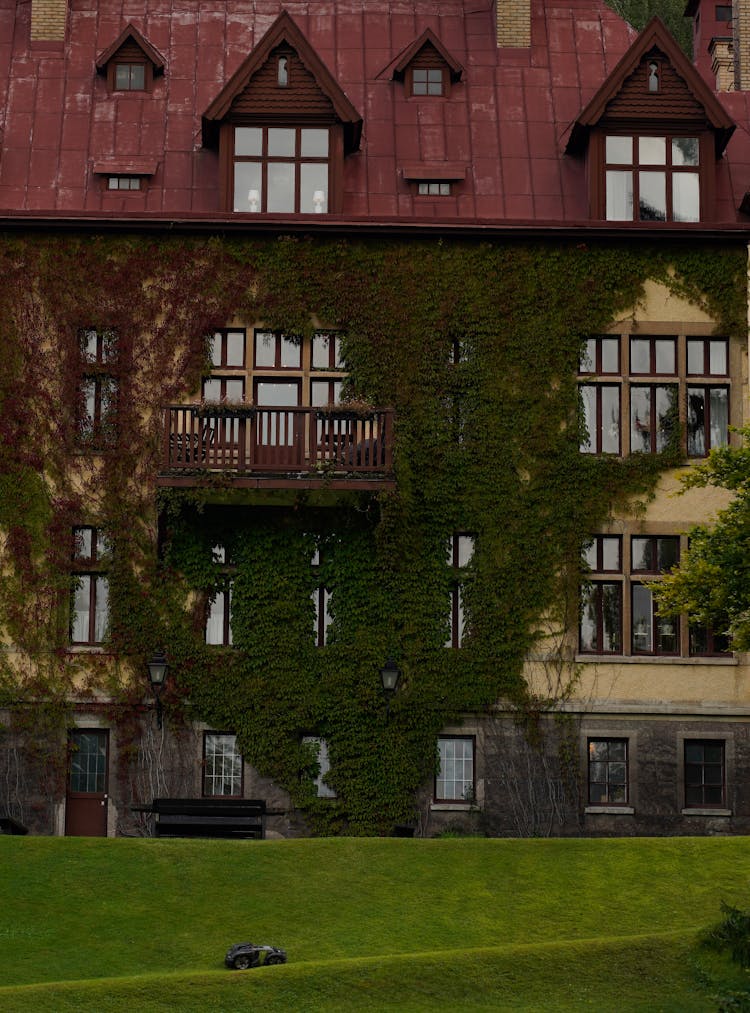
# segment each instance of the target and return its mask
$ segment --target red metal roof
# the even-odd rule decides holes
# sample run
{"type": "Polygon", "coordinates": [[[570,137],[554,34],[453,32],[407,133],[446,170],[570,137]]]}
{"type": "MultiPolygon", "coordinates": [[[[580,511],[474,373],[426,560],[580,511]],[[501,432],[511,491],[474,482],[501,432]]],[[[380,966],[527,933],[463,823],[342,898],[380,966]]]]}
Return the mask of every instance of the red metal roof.
{"type": "MultiPolygon", "coordinates": [[[[585,223],[590,215],[585,158],[564,153],[571,128],[631,46],[636,33],[600,0],[532,0],[532,46],[524,49],[497,48],[493,6],[469,0],[317,0],[298,0],[282,5],[271,0],[187,0],[133,0],[124,12],[120,0],[70,0],[66,44],[54,50],[29,43],[30,5],[0,0],[0,217],[13,213],[98,214],[189,218],[226,217],[219,204],[219,152],[202,144],[201,118],[215,103],[285,9],[342,95],[341,101],[363,118],[361,148],[344,159],[342,220],[566,224],[585,223]],[[408,96],[404,83],[384,73],[429,30],[463,72],[444,98],[408,96]],[[164,73],[155,78],[150,92],[110,92],[96,65],[130,23],[164,61],[164,73]],[[147,164],[157,166],[146,187],[137,191],[107,191],[96,171],[105,165],[147,164]],[[448,196],[418,196],[415,182],[433,166],[437,180],[466,167],[448,196]]],[[[726,114],[740,125],[717,166],[718,222],[738,223],[738,206],[750,185],[750,148],[747,94],[730,93],[717,98],[726,114]]]]}

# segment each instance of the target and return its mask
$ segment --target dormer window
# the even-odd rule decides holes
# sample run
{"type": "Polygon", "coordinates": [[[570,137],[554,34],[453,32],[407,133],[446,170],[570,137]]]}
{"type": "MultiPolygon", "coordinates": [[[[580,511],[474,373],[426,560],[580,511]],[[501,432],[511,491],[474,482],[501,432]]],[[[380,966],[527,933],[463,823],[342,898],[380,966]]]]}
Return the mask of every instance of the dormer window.
{"type": "Polygon", "coordinates": [[[428,68],[430,67],[413,67],[411,76],[412,80],[411,94],[417,96],[440,96],[444,94],[444,70],[440,67],[428,68]]]}
{"type": "Polygon", "coordinates": [[[114,65],[114,77],[113,86],[114,90],[132,91],[145,90],[146,84],[146,64],[138,62],[123,63],[117,62],[114,65]]]}
{"type": "Polygon", "coordinates": [[[647,79],[648,83],[648,91],[651,93],[657,93],[660,89],[660,83],[659,64],[652,60],[648,65],[647,79]]]}
{"type": "Polygon", "coordinates": [[[344,190],[344,165],[346,156],[359,149],[363,121],[328,69],[288,13],[283,11],[203,114],[202,138],[205,147],[218,147],[221,172],[217,179],[221,204],[228,211],[253,214],[341,214],[344,190]]]}
{"type": "Polygon", "coordinates": [[[609,221],[659,221],[698,222],[700,218],[700,162],[698,137],[660,136],[606,135],[605,140],[606,216],[609,221]]]}
{"type": "Polygon", "coordinates": [[[255,213],[326,213],[328,209],[330,132],[328,128],[272,127],[238,127],[234,127],[234,153],[233,162],[234,210],[255,213]]]}
{"type": "Polygon", "coordinates": [[[164,72],[165,62],[162,56],[141,34],[133,25],[129,24],[113,43],[97,58],[96,67],[98,73],[106,76],[108,90],[112,92],[135,92],[149,91],[156,76],[164,72]]]}

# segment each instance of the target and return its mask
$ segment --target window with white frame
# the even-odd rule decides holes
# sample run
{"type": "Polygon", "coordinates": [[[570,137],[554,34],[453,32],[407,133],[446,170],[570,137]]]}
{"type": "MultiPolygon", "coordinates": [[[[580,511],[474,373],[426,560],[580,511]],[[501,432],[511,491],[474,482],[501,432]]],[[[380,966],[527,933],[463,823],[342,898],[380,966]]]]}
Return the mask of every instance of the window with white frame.
{"type": "Polygon", "coordinates": [[[202,794],[208,797],[236,797],[243,795],[243,759],[237,748],[236,736],[232,734],[213,732],[205,732],[204,737],[203,779],[202,794]]]}
{"type": "Polygon", "coordinates": [[[318,798],[336,798],[336,792],[326,783],[326,776],[330,770],[330,762],[328,744],[326,740],[315,736],[305,736],[302,741],[315,752],[316,773],[312,776],[318,798]]]}
{"type": "Polygon", "coordinates": [[[474,738],[470,736],[441,736],[438,740],[438,770],[435,781],[435,802],[475,802],[475,787],[474,753],[475,749],[474,738]]]}

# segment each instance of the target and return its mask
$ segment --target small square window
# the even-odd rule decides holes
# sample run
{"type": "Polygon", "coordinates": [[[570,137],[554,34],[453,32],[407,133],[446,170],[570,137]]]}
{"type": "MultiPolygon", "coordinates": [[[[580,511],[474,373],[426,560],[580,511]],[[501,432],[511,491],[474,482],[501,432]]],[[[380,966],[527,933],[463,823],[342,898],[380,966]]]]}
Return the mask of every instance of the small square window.
{"type": "Polygon", "coordinates": [[[625,805],[628,801],[628,741],[624,739],[588,739],[588,791],[589,803],[595,805],[625,805]]]}
{"type": "Polygon", "coordinates": [[[414,68],[412,72],[412,95],[442,95],[444,90],[443,83],[443,68],[414,68]]]}

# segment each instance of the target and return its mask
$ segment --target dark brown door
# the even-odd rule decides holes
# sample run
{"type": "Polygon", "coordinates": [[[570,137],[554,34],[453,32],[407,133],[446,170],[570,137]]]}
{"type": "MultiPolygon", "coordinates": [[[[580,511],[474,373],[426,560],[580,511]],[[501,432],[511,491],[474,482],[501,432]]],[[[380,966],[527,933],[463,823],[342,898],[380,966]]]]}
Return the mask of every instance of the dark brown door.
{"type": "Polygon", "coordinates": [[[108,731],[95,729],[76,729],[69,732],[69,765],[66,800],[65,834],[69,836],[106,836],[108,800],[107,788],[108,776],[108,731]]]}

